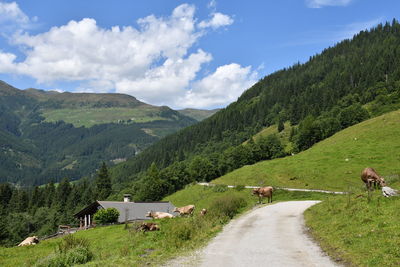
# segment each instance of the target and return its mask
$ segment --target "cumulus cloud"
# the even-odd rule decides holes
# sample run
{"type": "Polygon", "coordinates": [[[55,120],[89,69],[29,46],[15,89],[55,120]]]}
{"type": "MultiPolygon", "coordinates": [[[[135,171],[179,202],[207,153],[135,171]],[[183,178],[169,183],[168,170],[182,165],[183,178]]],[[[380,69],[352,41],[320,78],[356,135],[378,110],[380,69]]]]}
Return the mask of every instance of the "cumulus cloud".
{"type": "Polygon", "coordinates": [[[35,17],[31,19],[21,10],[16,2],[9,2],[11,3],[4,2],[0,2],[0,26],[2,27],[2,31],[9,31],[19,29],[24,29],[29,28],[33,25],[32,24],[37,18],[35,17]]]}
{"type": "Polygon", "coordinates": [[[310,8],[321,8],[325,6],[346,6],[352,2],[354,0],[306,0],[306,5],[310,8]]]}
{"type": "Polygon", "coordinates": [[[197,108],[212,107],[218,107],[236,100],[242,94],[244,90],[252,86],[257,80],[258,75],[256,71],[252,71],[250,66],[246,67],[241,67],[239,64],[234,63],[218,67],[216,71],[193,84],[191,90],[187,91],[184,97],[180,98],[176,104],[178,107],[180,103],[187,103],[189,106],[197,108]]]}
{"type": "Polygon", "coordinates": [[[197,73],[200,69],[202,64],[208,62],[212,59],[211,55],[200,50],[195,53],[191,54],[188,58],[175,60],[171,59],[166,60],[163,65],[149,70],[143,76],[136,80],[124,79],[116,83],[117,92],[129,94],[142,97],[151,103],[157,103],[161,105],[170,105],[174,103],[177,97],[185,93],[184,89],[188,87],[190,82],[195,79],[197,73]]]}
{"type": "MultiPolygon", "coordinates": [[[[203,65],[212,60],[212,55],[200,49],[191,52],[192,47],[206,33],[208,28],[215,29],[232,24],[233,20],[227,15],[213,11],[211,18],[198,24],[194,5],[182,4],[174,9],[170,16],[158,17],[151,15],[137,20],[138,28],[133,26],[104,28],[98,26],[94,19],[86,18],[79,21],[71,21],[66,24],[32,36],[27,32],[16,31],[11,40],[12,44],[19,47],[25,57],[21,60],[17,59],[16,55],[0,50],[0,73],[9,73],[25,75],[35,78],[39,83],[74,82],[81,83],[75,91],[86,92],[113,92],[130,94],[145,102],[161,105],[176,105],[176,99],[186,99],[188,103],[179,105],[208,107],[217,103],[224,105],[244,91],[253,80],[250,67],[243,68],[237,64],[226,65],[219,68],[212,74],[198,82],[197,76],[203,65]],[[212,100],[213,94],[219,99],[226,91],[231,96],[223,100],[212,100]],[[203,104],[195,103],[193,96],[200,96],[203,104]],[[206,86],[213,85],[212,80],[221,85],[207,90],[206,86]]],[[[30,20],[17,13],[10,12],[14,18],[20,17],[21,21],[30,20]]],[[[18,6],[14,3],[13,8],[17,10],[18,6]]]]}
{"type": "Polygon", "coordinates": [[[197,25],[201,28],[206,28],[210,27],[214,29],[216,29],[220,27],[231,25],[234,21],[233,20],[230,16],[217,12],[215,13],[213,13],[211,19],[203,21],[202,21],[197,25]]]}

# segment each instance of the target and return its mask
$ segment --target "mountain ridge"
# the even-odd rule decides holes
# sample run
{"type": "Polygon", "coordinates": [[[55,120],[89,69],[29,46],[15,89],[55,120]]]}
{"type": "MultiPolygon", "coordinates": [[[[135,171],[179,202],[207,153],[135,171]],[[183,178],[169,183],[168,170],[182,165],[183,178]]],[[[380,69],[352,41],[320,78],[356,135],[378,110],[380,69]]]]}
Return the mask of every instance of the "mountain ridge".
{"type": "Polygon", "coordinates": [[[110,165],[136,155],[149,145],[163,137],[181,128],[194,124],[195,120],[165,106],[157,107],[139,101],[134,97],[127,95],[119,94],[61,93],[36,89],[20,90],[0,80],[0,180],[25,185],[35,185],[59,180],[64,177],[69,177],[73,180],[78,179],[95,171],[103,160],[110,165]]]}

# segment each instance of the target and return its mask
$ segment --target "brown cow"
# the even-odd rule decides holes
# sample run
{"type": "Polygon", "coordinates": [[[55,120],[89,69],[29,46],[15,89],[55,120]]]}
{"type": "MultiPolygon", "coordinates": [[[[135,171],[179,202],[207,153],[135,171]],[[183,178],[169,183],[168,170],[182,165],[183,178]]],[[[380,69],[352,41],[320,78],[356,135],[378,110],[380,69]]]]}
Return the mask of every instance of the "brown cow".
{"type": "Polygon", "coordinates": [[[33,237],[28,237],[17,246],[23,246],[34,245],[40,242],[39,241],[39,240],[37,236],[31,236],[33,237]]]}
{"type": "Polygon", "coordinates": [[[368,167],[363,170],[361,174],[361,180],[365,183],[368,190],[370,190],[373,185],[375,189],[376,188],[379,186],[383,187],[386,186],[386,183],[383,177],[379,176],[376,171],[372,168],[368,167]]]}
{"type": "Polygon", "coordinates": [[[253,195],[257,195],[259,198],[259,202],[260,204],[263,197],[267,197],[268,199],[268,203],[272,203],[273,187],[269,186],[265,187],[262,187],[253,189],[253,195]]]}
{"type": "Polygon", "coordinates": [[[150,222],[144,222],[136,228],[138,229],[136,230],[141,231],[145,231],[143,232],[152,231],[156,231],[160,230],[160,228],[158,224],[150,222]]]}
{"type": "Polygon", "coordinates": [[[169,213],[163,212],[159,212],[149,211],[146,215],[146,217],[152,217],[154,219],[172,218],[175,216],[169,213]]]}
{"type": "Polygon", "coordinates": [[[186,205],[188,206],[180,207],[181,208],[176,207],[173,211],[174,212],[179,212],[180,215],[192,215],[195,208],[195,206],[193,205],[186,205]]]}

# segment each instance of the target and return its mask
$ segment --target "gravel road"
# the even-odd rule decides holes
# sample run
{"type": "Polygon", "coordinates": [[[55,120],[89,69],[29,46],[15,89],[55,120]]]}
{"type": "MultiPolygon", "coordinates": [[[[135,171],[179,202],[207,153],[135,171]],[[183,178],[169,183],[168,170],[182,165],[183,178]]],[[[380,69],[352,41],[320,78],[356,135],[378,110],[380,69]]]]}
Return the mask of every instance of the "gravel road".
{"type": "Polygon", "coordinates": [[[309,238],[305,232],[303,213],[309,207],[320,201],[290,201],[288,202],[283,202],[258,208],[230,222],[217,237],[212,240],[205,248],[192,254],[191,256],[178,258],[167,264],[166,266],[181,266],[218,267],[228,266],[230,267],[273,266],[285,267],[292,266],[339,266],[322,252],[318,245],[309,238]]]}

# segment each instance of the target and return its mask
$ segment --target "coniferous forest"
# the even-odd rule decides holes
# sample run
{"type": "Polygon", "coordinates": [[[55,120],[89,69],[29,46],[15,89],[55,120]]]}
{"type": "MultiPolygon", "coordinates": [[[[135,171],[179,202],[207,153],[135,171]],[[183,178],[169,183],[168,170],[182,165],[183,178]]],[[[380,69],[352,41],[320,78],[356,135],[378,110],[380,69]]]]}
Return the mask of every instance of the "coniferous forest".
{"type": "MultiPolygon", "coordinates": [[[[158,141],[130,159],[107,170],[96,161],[98,173],[76,182],[71,184],[68,179],[74,174],[66,172],[53,173],[55,178],[65,178],[57,186],[51,183],[41,187],[29,188],[19,188],[7,183],[0,185],[1,239],[4,245],[12,245],[22,237],[32,233],[43,235],[55,231],[58,224],[78,223],[71,217],[74,212],[97,198],[121,200],[123,193],[132,193],[135,200],[158,200],[182,188],[187,184],[198,181],[209,181],[242,166],[299,152],[345,128],[377,115],[400,108],[400,23],[393,21],[359,33],[350,40],[345,40],[312,57],[304,64],[299,63],[266,76],[242,94],[238,100],[202,122],[187,127],[158,141]],[[277,135],[270,135],[252,140],[255,134],[272,125],[277,125],[280,132],[290,124],[290,141],[293,145],[289,152],[277,135]],[[112,189],[109,182],[101,182],[94,177],[110,177],[112,189]]],[[[1,127],[14,135],[9,134],[0,136],[0,140],[12,144],[14,150],[23,151],[30,149],[40,155],[52,150],[52,157],[63,157],[56,146],[52,148],[52,143],[63,142],[67,148],[79,151],[82,155],[105,144],[94,141],[85,146],[78,142],[82,136],[95,136],[93,132],[100,131],[97,127],[86,129],[76,129],[66,123],[48,124],[41,121],[34,112],[22,119],[10,111],[14,107],[3,105],[1,127]],[[50,136],[43,141],[44,151],[15,137],[21,134],[15,122],[30,121],[31,128],[24,128],[23,135],[42,136],[47,132],[46,127],[70,132],[71,139],[56,140],[50,136]]],[[[30,102],[23,98],[11,97],[22,109],[30,102]]],[[[119,142],[128,136],[121,137],[111,131],[110,142],[119,142]]],[[[41,176],[32,169],[26,169],[33,181],[41,176]]],[[[132,135],[131,138],[138,138],[145,144],[151,136],[132,135]]],[[[113,153],[104,149],[96,155],[101,161],[104,153],[113,153]]],[[[0,164],[13,164],[5,157],[0,164]]],[[[135,125],[128,125],[126,131],[133,131],[135,125]]],[[[125,149],[125,142],[115,149],[125,149]]],[[[114,127],[113,124],[99,127],[114,127]]]]}

